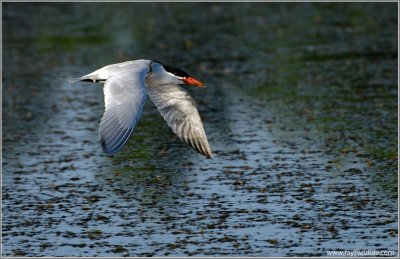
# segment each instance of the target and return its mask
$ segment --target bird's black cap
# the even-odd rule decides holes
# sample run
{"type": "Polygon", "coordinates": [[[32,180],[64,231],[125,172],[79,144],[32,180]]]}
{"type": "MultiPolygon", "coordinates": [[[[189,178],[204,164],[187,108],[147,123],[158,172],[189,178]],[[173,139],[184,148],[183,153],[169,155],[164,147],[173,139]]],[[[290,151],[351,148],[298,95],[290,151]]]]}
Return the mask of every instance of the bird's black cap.
{"type": "Polygon", "coordinates": [[[166,65],[161,62],[157,61],[154,61],[162,65],[166,71],[175,75],[176,76],[184,78],[188,78],[189,77],[188,73],[187,73],[184,71],[180,69],[166,65]]]}

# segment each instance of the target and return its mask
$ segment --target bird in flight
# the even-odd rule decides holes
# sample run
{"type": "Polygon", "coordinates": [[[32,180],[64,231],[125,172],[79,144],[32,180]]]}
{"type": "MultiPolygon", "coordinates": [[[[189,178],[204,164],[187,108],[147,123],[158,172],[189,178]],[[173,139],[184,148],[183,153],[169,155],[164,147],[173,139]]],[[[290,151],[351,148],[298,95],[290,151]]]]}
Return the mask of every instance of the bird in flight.
{"type": "Polygon", "coordinates": [[[124,146],[132,133],[141,116],[148,95],[158,109],[160,113],[171,129],[180,139],[188,144],[195,150],[208,158],[212,157],[211,151],[203,125],[194,100],[188,92],[178,85],[184,84],[191,85],[198,87],[204,87],[203,83],[190,76],[185,72],[177,68],[166,65],[158,61],[145,60],[144,59],[108,65],[82,77],[74,79],[74,82],[79,81],[97,83],[104,83],[104,91],[105,111],[100,123],[99,134],[102,147],[105,153],[110,154],[115,154],[124,146]]]}

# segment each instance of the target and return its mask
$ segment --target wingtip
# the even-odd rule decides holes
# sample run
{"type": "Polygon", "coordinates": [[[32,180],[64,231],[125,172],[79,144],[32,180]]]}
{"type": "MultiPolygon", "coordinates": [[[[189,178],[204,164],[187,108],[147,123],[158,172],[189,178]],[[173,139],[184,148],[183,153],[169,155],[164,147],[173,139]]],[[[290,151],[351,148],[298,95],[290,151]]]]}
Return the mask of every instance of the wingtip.
{"type": "Polygon", "coordinates": [[[110,155],[110,156],[115,154],[119,151],[117,150],[111,150],[106,147],[103,147],[103,151],[106,155],[110,155]]]}
{"type": "Polygon", "coordinates": [[[208,149],[205,150],[205,152],[201,152],[202,155],[203,153],[204,157],[205,155],[207,159],[211,159],[212,161],[212,158],[213,160],[211,151],[208,146],[208,149]]]}
{"type": "Polygon", "coordinates": [[[117,151],[112,149],[108,149],[110,148],[108,147],[104,138],[101,138],[100,140],[102,148],[104,153],[108,155],[114,155],[117,151]]]}
{"type": "Polygon", "coordinates": [[[205,154],[207,158],[207,159],[211,159],[212,161],[213,157],[212,159],[212,154],[211,149],[208,143],[208,139],[207,141],[207,144],[205,150],[205,154]]]}

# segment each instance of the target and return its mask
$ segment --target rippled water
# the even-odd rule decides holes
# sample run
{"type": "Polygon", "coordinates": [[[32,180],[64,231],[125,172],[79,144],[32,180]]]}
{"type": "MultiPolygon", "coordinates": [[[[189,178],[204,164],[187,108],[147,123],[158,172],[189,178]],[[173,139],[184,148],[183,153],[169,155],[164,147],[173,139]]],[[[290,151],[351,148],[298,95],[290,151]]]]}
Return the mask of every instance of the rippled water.
{"type": "Polygon", "coordinates": [[[360,249],[397,250],[398,231],[397,178],[397,5],[393,3],[298,3],[172,3],[3,3],[3,131],[2,220],[3,256],[180,256],[184,255],[281,256],[326,255],[327,250],[360,249]],[[145,107],[143,116],[124,150],[115,156],[105,156],[98,141],[98,126],[104,107],[101,85],[69,83],[59,78],[80,76],[105,65],[140,58],[157,59],[186,70],[207,84],[207,88],[187,88],[196,99],[214,156],[212,161],[205,159],[175,137],[149,100],[145,107]]]}

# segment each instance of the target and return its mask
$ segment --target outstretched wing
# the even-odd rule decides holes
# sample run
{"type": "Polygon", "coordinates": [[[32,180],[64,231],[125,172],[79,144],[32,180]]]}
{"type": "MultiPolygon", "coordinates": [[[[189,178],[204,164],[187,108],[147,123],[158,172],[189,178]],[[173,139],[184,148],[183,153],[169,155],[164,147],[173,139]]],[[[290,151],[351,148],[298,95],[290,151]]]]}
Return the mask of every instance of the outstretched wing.
{"type": "Polygon", "coordinates": [[[182,140],[190,145],[194,149],[208,158],[212,157],[211,151],[208,142],[199,113],[196,107],[196,103],[187,91],[177,85],[162,85],[158,86],[150,86],[146,89],[150,98],[154,103],[165,120],[175,134],[182,140]]]}
{"type": "Polygon", "coordinates": [[[119,151],[124,146],[141,116],[146,99],[145,75],[147,71],[143,70],[143,71],[128,72],[120,73],[113,75],[105,81],[104,89],[105,111],[101,120],[99,133],[102,146],[105,153],[109,154],[113,154],[119,151]]]}

